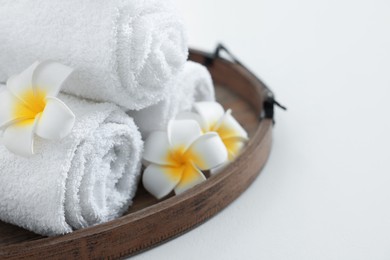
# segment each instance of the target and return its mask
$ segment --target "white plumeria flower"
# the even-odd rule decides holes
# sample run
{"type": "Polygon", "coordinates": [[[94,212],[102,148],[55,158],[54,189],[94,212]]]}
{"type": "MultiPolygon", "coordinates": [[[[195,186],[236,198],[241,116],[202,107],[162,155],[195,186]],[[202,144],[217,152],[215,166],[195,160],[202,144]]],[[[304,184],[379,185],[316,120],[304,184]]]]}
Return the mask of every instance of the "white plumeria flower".
{"type": "Polygon", "coordinates": [[[65,103],[56,98],[63,83],[68,77],[72,73],[72,69],[61,64],[49,61],[40,63],[36,62],[24,71],[18,75],[13,76],[7,81],[7,85],[0,90],[0,129],[2,134],[0,143],[6,147],[9,151],[22,156],[29,156],[34,154],[34,136],[35,134],[42,138],[52,140],[63,138],[70,133],[75,121],[75,116],[65,103]]]}
{"type": "Polygon", "coordinates": [[[158,131],[151,133],[145,143],[145,149],[143,158],[147,165],[143,175],[143,184],[147,191],[148,191],[157,198],[160,199],[167,195],[173,190],[177,195],[206,180],[205,177],[201,171],[211,169],[219,166],[227,161],[227,151],[220,137],[215,133],[202,134],[199,124],[193,120],[170,120],[167,132],[158,131]]]}
{"type": "Polygon", "coordinates": [[[231,108],[225,112],[223,107],[219,103],[215,102],[207,101],[202,102],[198,102],[194,104],[193,109],[194,112],[185,112],[178,115],[177,118],[178,120],[187,119],[192,119],[197,121],[200,125],[204,133],[215,132],[219,135],[226,147],[228,154],[229,161],[233,161],[240,153],[245,144],[248,140],[248,135],[244,128],[243,128],[231,114],[231,108]]]}

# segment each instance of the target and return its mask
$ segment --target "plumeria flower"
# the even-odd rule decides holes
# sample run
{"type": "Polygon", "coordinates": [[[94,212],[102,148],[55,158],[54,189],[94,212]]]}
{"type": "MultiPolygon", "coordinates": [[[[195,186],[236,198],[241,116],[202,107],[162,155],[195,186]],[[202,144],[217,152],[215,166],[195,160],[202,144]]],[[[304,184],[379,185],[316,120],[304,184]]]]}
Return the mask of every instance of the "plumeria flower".
{"type": "Polygon", "coordinates": [[[143,158],[147,167],[144,172],[143,177],[143,184],[147,191],[148,191],[157,198],[160,199],[167,195],[174,190],[175,194],[179,194],[206,180],[205,177],[201,171],[211,169],[217,167],[227,161],[227,152],[225,146],[219,136],[215,133],[202,134],[202,130],[197,122],[193,120],[171,120],[168,125],[167,132],[158,131],[151,133],[145,143],[145,149],[143,158]]]}
{"type": "Polygon", "coordinates": [[[56,98],[63,83],[72,72],[71,68],[55,62],[46,61],[41,63],[36,62],[24,71],[18,75],[12,76],[7,82],[6,86],[0,89],[0,120],[1,144],[5,146],[9,151],[22,156],[29,156],[34,154],[34,135],[50,140],[61,139],[70,133],[75,121],[75,116],[65,103],[56,98]]]}
{"type": "Polygon", "coordinates": [[[220,137],[225,145],[228,152],[228,157],[230,162],[234,160],[240,153],[245,144],[248,140],[248,135],[244,128],[243,128],[231,114],[231,108],[225,112],[223,107],[217,102],[212,102],[206,101],[204,102],[198,102],[194,104],[193,111],[195,112],[185,112],[178,115],[177,118],[178,120],[183,119],[192,119],[197,121],[200,125],[204,133],[216,132],[220,137]]]}

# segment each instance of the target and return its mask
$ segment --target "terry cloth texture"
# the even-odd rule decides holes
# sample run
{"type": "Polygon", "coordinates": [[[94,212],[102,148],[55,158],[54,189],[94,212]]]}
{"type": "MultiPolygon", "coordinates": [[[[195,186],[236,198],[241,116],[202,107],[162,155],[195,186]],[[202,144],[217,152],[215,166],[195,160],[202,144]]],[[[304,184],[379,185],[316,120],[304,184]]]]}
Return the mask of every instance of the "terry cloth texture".
{"type": "Polygon", "coordinates": [[[4,146],[0,146],[0,219],[27,229],[39,234],[51,236],[67,233],[77,229],[90,226],[111,220],[123,214],[131,203],[135,193],[139,179],[143,146],[140,134],[132,119],[116,106],[108,103],[93,103],[81,100],[67,95],[62,94],[58,97],[66,103],[76,116],[76,122],[71,134],[65,138],[58,141],[47,141],[35,136],[35,155],[29,158],[24,158],[10,153],[4,146]]]}
{"type": "Polygon", "coordinates": [[[113,0],[107,1],[85,0],[36,0],[32,1],[18,0],[0,0],[0,82],[5,82],[11,76],[22,71],[36,61],[53,60],[72,67],[75,71],[61,90],[67,93],[97,101],[108,101],[129,109],[138,110],[157,103],[173,91],[168,83],[182,70],[188,55],[187,39],[182,20],[177,14],[174,4],[169,0],[113,0]]]}
{"type": "Polygon", "coordinates": [[[184,69],[172,83],[171,82],[173,90],[168,97],[164,99],[157,104],[141,110],[139,111],[129,111],[128,114],[133,117],[142,134],[143,138],[147,138],[150,133],[154,131],[165,131],[168,121],[176,116],[180,112],[191,110],[194,102],[205,101],[215,101],[215,95],[213,83],[210,74],[206,68],[200,64],[190,61],[185,64],[184,69]]]}

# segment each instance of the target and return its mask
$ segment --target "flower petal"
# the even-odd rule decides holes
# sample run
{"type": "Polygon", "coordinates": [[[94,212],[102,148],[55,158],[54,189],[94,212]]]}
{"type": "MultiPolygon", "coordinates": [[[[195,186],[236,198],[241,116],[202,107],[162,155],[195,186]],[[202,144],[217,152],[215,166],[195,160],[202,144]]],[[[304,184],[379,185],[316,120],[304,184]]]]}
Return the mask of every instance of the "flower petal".
{"type": "Polygon", "coordinates": [[[224,109],[219,103],[215,102],[208,102],[204,101],[206,102],[198,102],[194,104],[194,111],[198,113],[203,119],[205,122],[207,126],[208,131],[213,131],[214,126],[216,125],[223,116],[224,114],[224,109]]]}
{"type": "Polygon", "coordinates": [[[219,174],[221,172],[233,161],[239,156],[242,150],[245,146],[245,141],[243,141],[239,138],[231,138],[223,140],[228,152],[228,161],[210,170],[211,175],[219,174]]]}
{"type": "Polygon", "coordinates": [[[181,112],[183,113],[179,113],[176,117],[175,120],[193,120],[197,121],[203,132],[208,132],[208,125],[206,121],[204,120],[203,119],[199,114],[191,112],[181,112]]]}
{"type": "Polygon", "coordinates": [[[60,139],[68,135],[71,131],[74,125],[75,120],[75,116],[65,103],[58,99],[54,97],[48,97],[46,100],[46,105],[44,110],[40,116],[35,132],[39,136],[46,139],[52,140],[56,139],[60,139]]]}
{"type": "Polygon", "coordinates": [[[242,139],[234,137],[234,138],[223,139],[223,142],[228,152],[228,157],[229,161],[233,161],[234,159],[238,157],[245,145],[245,141],[242,141],[242,139]]]}
{"type": "Polygon", "coordinates": [[[231,114],[231,110],[229,109],[217,125],[215,131],[219,134],[222,139],[235,138],[239,138],[244,141],[248,140],[248,135],[246,131],[231,114]]]}
{"type": "Polygon", "coordinates": [[[39,64],[39,62],[35,62],[28,68],[19,74],[13,76],[8,79],[7,83],[7,87],[10,92],[23,101],[26,102],[23,98],[26,94],[27,93],[33,92],[32,80],[34,71],[39,64]]]}
{"type": "Polygon", "coordinates": [[[198,137],[202,135],[202,131],[198,123],[194,120],[171,120],[168,124],[168,136],[169,142],[171,146],[171,150],[179,151],[184,153],[187,149],[198,137]]]}
{"type": "Polygon", "coordinates": [[[26,120],[12,125],[8,127],[4,130],[2,138],[2,142],[9,151],[22,156],[28,157],[34,154],[33,147],[34,129],[36,126],[38,119],[29,119],[31,120],[26,120]]]}
{"type": "Polygon", "coordinates": [[[170,147],[167,134],[166,132],[156,131],[157,132],[152,132],[146,140],[144,146],[144,150],[143,159],[149,163],[154,163],[160,165],[170,166],[174,166],[178,165],[171,159],[170,147]]]}
{"type": "Polygon", "coordinates": [[[227,161],[228,157],[228,153],[224,144],[218,134],[214,132],[210,132],[203,135],[196,140],[189,148],[185,155],[190,160],[199,168],[202,170],[208,170],[213,168],[227,161]]]}
{"type": "Polygon", "coordinates": [[[28,114],[29,111],[24,111],[27,113],[21,113],[21,111],[15,111],[15,107],[19,104],[21,106],[17,106],[23,108],[24,106],[19,99],[14,96],[7,88],[1,88],[0,91],[0,128],[8,126],[16,122],[18,122],[24,119],[32,118],[28,114]]]}
{"type": "Polygon", "coordinates": [[[179,183],[178,184],[174,189],[176,194],[180,194],[197,185],[205,181],[206,179],[202,172],[197,169],[194,164],[190,163],[184,167],[184,172],[183,170],[182,176],[179,183]]]}
{"type": "Polygon", "coordinates": [[[216,167],[210,170],[210,175],[213,176],[211,175],[216,175],[224,171],[229,164],[230,166],[230,162],[228,161],[224,163],[219,166],[216,167]]]}
{"type": "Polygon", "coordinates": [[[182,176],[183,170],[182,166],[177,168],[173,167],[159,166],[160,165],[150,164],[145,170],[143,176],[143,184],[146,190],[159,200],[169,194],[176,186],[179,182],[182,176]]]}
{"type": "Polygon", "coordinates": [[[73,69],[69,67],[59,63],[51,61],[44,61],[37,66],[34,71],[32,78],[32,84],[34,88],[39,88],[39,90],[44,92],[48,96],[57,96],[63,83],[69,76],[72,73],[73,69]]]}

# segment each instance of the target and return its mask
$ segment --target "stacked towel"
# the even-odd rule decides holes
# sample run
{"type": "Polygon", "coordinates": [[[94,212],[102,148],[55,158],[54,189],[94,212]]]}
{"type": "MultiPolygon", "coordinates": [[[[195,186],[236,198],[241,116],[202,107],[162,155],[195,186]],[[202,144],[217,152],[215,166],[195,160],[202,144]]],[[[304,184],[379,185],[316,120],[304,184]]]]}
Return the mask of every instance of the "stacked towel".
{"type": "Polygon", "coordinates": [[[172,90],[170,82],[182,69],[186,60],[188,51],[185,32],[182,21],[177,15],[174,5],[168,0],[115,0],[107,1],[85,0],[36,0],[32,1],[16,0],[0,0],[0,82],[4,82],[12,75],[22,71],[37,60],[55,60],[76,69],[63,90],[67,93],[98,101],[109,101],[129,109],[138,110],[157,103],[166,97],[172,90]]]}
{"type": "Polygon", "coordinates": [[[215,101],[215,91],[212,79],[210,74],[206,67],[198,63],[189,61],[185,65],[184,71],[179,77],[179,81],[183,89],[190,87],[193,92],[192,98],[189,103],[183,105],[186,111],[192,108],[194,102],[207,101],[215,101]]]}
{"type": "Polygon", "coordinates": [[[168,97],[161,101],[157,104],[141,110],[139,111],[129,111],[128,114],[133,117],[142,134],[143,138],[146,138],[151,132],[160,130],[162,131],[166,129],[168,121],[176,116],[179,112],[188,111],[191,109],[194,102],[205,101],[211,101],[215,100],[215,96],[214,89],[211,77],[207,69],[198,63],[188,61],[185,65],[183,70],[176,79],[172,80],[173,90],[168,97]]]}
{"type": "Polygon", "coordinates": [[[24,70],[37,60],[55,60],[76,69],[65,84],[59,98],[66,103],[76,116],[75,126],[70,135],[60,141],[48,141],[36,137],[34,148],[36,155],[29,158],[23,158],[13,154],[0,145],[0,220],[15,224],[43,235],[58,235],[111,220],[123,214],[131,203],[138,185],[143,145],[138,125],[144,138],[152,131],[165,130],[168,121],[180,112],[190,110],[194,102],[216,100],[210,75],[206,68],[194,62],[186,62],[188,51],[185,31],[182,21],[178,16],[171,0],[115,0],[107,1],[85,0],[36,0],[32,1],[16,0],[0,0],[0,82],[6,82],[9,77],[24,70]],[[134,122],[128,115],[124,111],[134,118],[134,122]]]}
{"type": "Polygon", "coordinates": [[[80,100],[76,98],[61,94],[60,99],[64,101],[76,115],[76,122],[72,133],[67,137],[59,141],[46,141],[36,137],[35,148],[36,154],[30,158],[25,158],[9,153],[4,146],[0,146],[0,219],[20,226],[43,235],[56,235],[70,232],[75,229],[86,227],[114,219],[126,211],[135,193],[140,173],[140,167],[143,145],[140,134],[132,119],[113,104],[103,103],[98,104],[80,100]]]}

